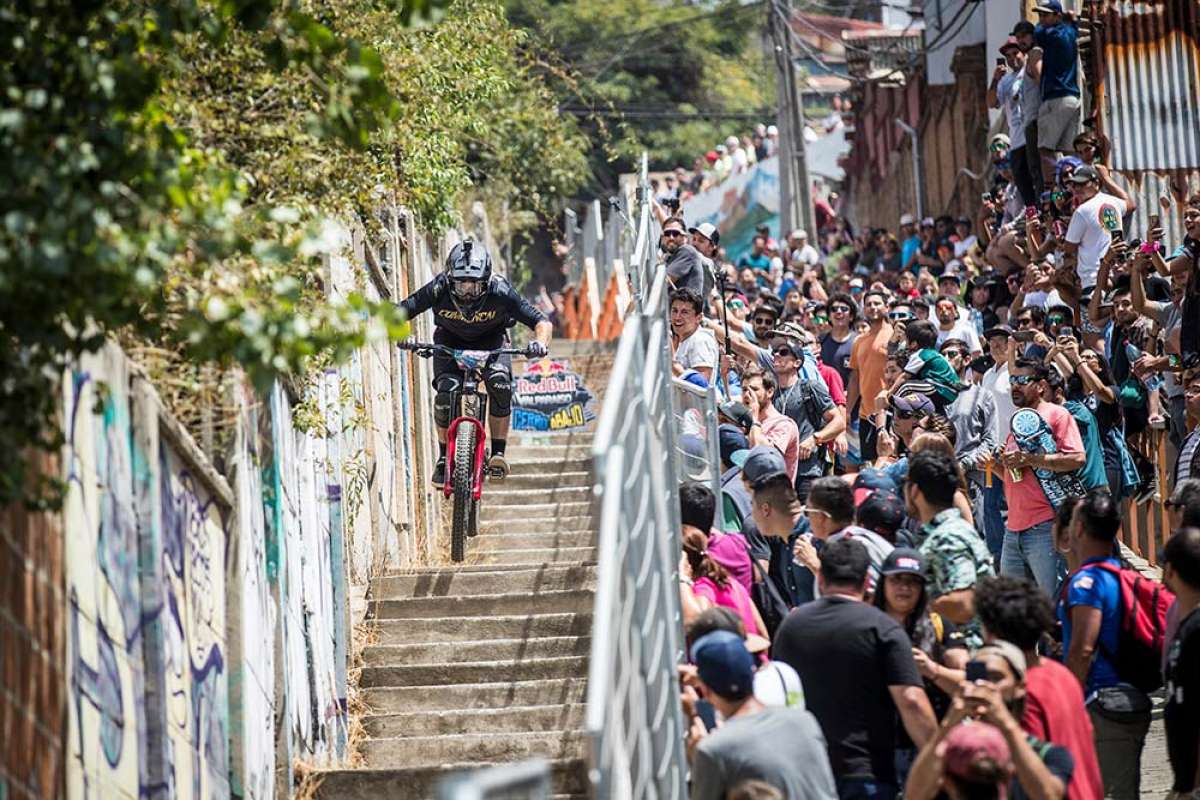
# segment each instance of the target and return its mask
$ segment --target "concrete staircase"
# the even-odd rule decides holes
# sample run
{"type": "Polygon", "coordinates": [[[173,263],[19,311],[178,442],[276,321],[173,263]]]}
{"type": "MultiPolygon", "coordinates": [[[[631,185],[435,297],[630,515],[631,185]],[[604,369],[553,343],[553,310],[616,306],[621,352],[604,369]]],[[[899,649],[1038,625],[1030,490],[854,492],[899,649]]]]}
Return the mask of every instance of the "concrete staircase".
{"type": "MultiPolygon", "coordinates": [[[[594,423],[585,430],[562,434],[512,435],[508,450],[512,473],[506,481],[487,484],[480,514],[480,535],[468,541],[465,563],[379,577],[372,584],[370,614],[376,630],[365,649],[360,685],[369,713],[361,719],[367,738],[359,744],[360,767],[324,772],[316,794],[324,798],[430,798],[439,779],[458,771],[538,757],[551,762],[555,798],[587,797],[583,726],[596,558],[590,451],[594,423]]],[[[612,351],[567,355],[599,400],[611,369],[612,351]]]]}

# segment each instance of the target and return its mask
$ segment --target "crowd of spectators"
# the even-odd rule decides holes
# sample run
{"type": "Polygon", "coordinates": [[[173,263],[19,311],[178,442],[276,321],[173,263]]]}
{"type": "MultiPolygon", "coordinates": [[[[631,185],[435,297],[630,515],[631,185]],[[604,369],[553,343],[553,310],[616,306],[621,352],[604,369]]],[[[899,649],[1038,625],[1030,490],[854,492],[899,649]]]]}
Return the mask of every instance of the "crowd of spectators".
{"type": "Polygon", "coordinates": [[[1200,196],[1140,199],[1158,211],[1138,230],[1131,213],[1137,201],[1103,165],[1109,143],[1081,121],[1076,43],[1088,28],[1048,0],[1038,6],[1039,24],[1020,23],[1003,46],[988,98],[1005,110],[1008,130],[991,141],[991,183],[974,215],[920,219],[906,213],[891,227],[856,231],[834,210],[813,237],[800,230],[777,242],[764,232],[735,264],[724,258],[719,231],[662,208],[661,262],[669,279],[674,372],[678,378],[719,391],[720,497],[700,483],[681,487],[680,593],[690,648],[682,677],[693,797],[1137,798],[1153,694],[1161,692],[1174,798],[1200,797],[1200,476],[1200,278],[1200,196]],[[1138,502],[1164,503],[1171,527],[1161,553],[1162,583],[1144,577],[1121,558],[1126,511],[1138,502]],[[1151,457],[1161,445],[1168,466],[1165,486],[1151,457]]]}

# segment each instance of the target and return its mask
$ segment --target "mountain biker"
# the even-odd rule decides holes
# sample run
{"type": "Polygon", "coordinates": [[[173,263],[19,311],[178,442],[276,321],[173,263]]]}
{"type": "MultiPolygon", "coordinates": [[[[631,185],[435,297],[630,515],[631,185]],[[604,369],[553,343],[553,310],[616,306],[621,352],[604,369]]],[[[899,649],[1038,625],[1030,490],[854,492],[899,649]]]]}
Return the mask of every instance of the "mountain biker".
{"type": "MultiPolygon", "coordinates": [[[[430,309],[434,312],[435,323],[434,342],[451,348],[475,350],[495,350],[506,346],[508,328],[519,322],[534,330],[534,338],[526,352],[532,359],[547,356],[553,327],[545,315],[519,294],[505,278],[492,273],[492,261],[484,244],[467,239],[454,246],[447,259],[445,270],[399,304],[410,320],[430,309]]],[[[488,470],[497,477],[502,478],[508,474],[508,465],[504,457],[511,410],[511,356],[502,356],[491,362],[486,374],[491,442],[488,470]]],[[[452,406],[453,393],[461,387],[464,373],[452,358],[441,353],[434,353],[434,414],[439,444],[439,456],[433,474],[433,484],[444,485],[446,471],[447,429],[454,413],[452,406]]]]}

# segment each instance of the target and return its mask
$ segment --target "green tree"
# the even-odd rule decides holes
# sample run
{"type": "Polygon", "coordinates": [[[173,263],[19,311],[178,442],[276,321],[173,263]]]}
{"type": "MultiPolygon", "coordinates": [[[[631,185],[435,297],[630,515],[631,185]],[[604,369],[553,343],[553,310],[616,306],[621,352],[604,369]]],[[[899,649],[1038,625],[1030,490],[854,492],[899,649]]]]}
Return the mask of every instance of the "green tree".
{"type": "Polygon", "coordinates": [[[643,150],[647,150],[656,169],[691,164],[694,158],[731,134],[744,134],[755,121],[770,121],[764,110],[774,106],[773,73],[764,59],[760,34],[766,13],[764,5],[727,0],[706,4],[677,0],[504,0],[511,23],[531,32],[526,42],[555,87],[564,110],[580,117],[585,130],[597,145],[590,155],[592,182],[588,191],[612,190],[620,173],[630,170],[643,150]]]}

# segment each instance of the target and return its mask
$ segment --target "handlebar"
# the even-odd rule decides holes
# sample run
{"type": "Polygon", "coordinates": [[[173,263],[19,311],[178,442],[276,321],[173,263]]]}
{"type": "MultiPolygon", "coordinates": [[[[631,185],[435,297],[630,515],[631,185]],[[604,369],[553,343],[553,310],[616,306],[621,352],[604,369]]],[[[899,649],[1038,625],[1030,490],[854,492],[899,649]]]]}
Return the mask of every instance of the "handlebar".
{"type": "MultiPolygon", "coordinates": [[[[435,352],[455,358],[456,353],[467,352],[468,348],[453,348],[440,344],[405,340],[397,343],[399,349],[411,351],[422,357],[431,357],[435,352]]],[[[506,348],[491,350],[470,350],[470,352],[485,353],[491,356],[513,355],[518,356],[530,356],[528,349],[506,348]]]]}

